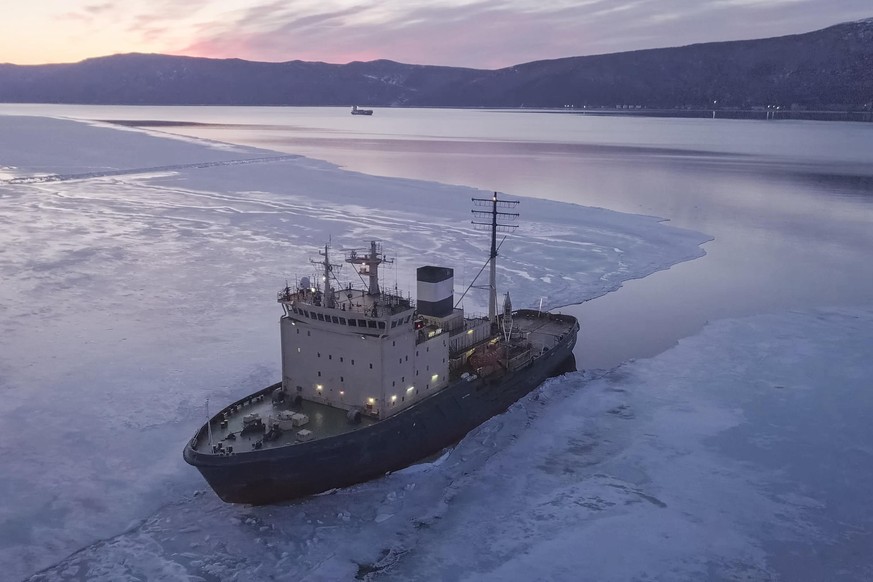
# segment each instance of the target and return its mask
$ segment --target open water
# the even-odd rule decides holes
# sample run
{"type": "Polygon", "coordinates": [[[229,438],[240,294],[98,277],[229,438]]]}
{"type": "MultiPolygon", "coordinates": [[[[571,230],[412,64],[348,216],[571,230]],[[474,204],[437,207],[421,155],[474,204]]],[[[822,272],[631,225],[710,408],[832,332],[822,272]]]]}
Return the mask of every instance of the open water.
{"type": "Polygon", "coordinates": [[[372,117],[352,116],[343,108],[144,107],[1,105],[0,112],[66,116],[86,119],[179,122],[158,130],[294,153],[330,161],[346,168],[370,174],[423,179],[663,217],[675,225],[707,233],[715,239],[704,246],[707,256],[626,284],[622,289],[580,305],[563,308],[582,317],[583,329],[576,355],[580,368],[609,368],[627,360],[655,355],[714,319],[811,307],[870,304],[873,299],[873,125],[860,123],[603,117],[559,112],[415,109],[378,109],[372,117]]]}

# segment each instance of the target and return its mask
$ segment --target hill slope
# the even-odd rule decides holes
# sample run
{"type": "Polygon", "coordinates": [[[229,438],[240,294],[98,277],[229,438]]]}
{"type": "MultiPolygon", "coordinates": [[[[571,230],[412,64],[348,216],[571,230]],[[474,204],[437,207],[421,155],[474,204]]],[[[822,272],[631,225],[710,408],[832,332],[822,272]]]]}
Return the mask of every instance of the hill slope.
{"type": "Polygon", "coordinates": [[[725,42],[532,62],[498,70],[412,65],[383,60],[340,65],[297,61],[274,63],[157,55],[133,54],[96,58],[73,64],[24,66],[0,64],[0,102],[87,103],[99,104],[338,105],[496,107],[560,107],[566,105],[612,106],[619,103],[668,108],[688,106],[705,107],[717,101],[720,107],[744,107],[773,103],[806,107],[859,106],[873,101],[873,19],[834,26],[810,33],[758,40],[725,42]]]}

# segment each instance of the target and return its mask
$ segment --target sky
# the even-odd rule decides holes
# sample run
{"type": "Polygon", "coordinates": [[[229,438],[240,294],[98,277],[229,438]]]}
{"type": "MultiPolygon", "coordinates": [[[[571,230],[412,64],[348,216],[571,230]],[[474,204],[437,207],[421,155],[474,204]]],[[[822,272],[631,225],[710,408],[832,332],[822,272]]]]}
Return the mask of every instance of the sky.
{"type": "Polygon", "coordinates": [[[4,17],[0,22],[0,62],[23,64],[74,62],[93,57],[132,52],[158,53],[280,62],[298,60],[338,63],[385,58],[405,63],[494,68],[542,59],[598,54],[716,41],[758,38],[806,32],[839,23],[873,17],[873,4],[868,0],[383,0],[377,3],[348,0],[45,0],[32,2],[2,0],[4,17]]]}

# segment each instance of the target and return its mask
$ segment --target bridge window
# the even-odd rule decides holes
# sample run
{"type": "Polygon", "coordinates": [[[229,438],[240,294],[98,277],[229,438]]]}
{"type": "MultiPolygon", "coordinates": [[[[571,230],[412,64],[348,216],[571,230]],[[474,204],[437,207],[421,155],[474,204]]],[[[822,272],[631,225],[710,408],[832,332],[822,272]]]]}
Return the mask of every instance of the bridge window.
{"type": "Polygon", "coordinates": [[[357,325],[357,321],[354,319],[349,319],[348,321],[348,325],[354,327],[358,326],[357,325]]]}

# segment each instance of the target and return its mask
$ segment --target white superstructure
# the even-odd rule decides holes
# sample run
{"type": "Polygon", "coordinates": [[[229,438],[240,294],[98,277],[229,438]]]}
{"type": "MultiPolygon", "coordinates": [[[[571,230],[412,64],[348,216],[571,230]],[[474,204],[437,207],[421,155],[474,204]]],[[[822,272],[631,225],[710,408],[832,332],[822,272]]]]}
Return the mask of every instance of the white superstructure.
{"type": "Polygon", "coordinates": [[[369,278],[368,289],[334,288],[327,246],[323,253],[323,285],[314,287],[306,278],[296,290],[286,288],[278,295],[285,312],[280,323],[284,391],[291,399],[298,395],[305,399],[381,418],[394,414],[447,385],[449,381],[450,355],[489,338],[490,326],[486,320],[465,320],[461,309],[453,309],[453,271],[439,266],[418,268],[418,311],[410,299],[383,292],[379,289],[378,266],[385,260],[375,240],[366,254],[348,253],[346,261],[359,266],[359,273],[369,278]]]}

